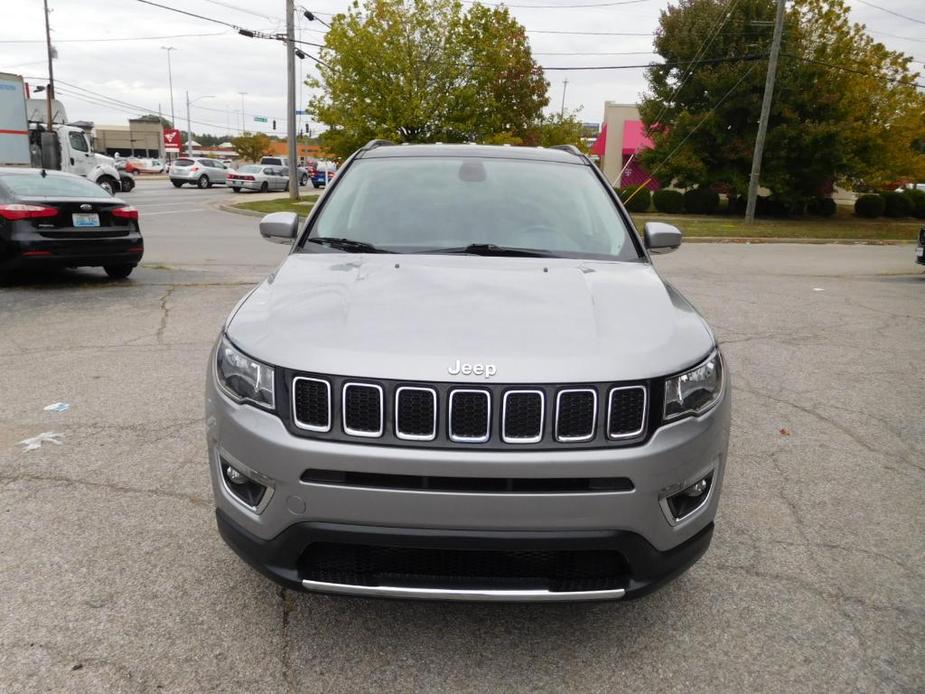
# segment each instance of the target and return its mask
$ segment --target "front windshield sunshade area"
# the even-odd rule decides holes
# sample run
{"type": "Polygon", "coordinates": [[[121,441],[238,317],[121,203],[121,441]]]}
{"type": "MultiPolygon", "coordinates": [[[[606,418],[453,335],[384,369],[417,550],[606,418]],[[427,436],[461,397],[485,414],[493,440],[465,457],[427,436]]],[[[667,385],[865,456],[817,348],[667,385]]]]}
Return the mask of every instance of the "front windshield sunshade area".
{"type": "Polygon", "coordinates": [[[640,258],[627,228],[606,189],[588,166],[535,160],[471,157],[384,157],[357,161],[348,168],[313,222],[311,237],[345,238],[400,252],[435,252],[478,244],[545,251],[567,257],[596,257],[625,260],[640,258]]]}

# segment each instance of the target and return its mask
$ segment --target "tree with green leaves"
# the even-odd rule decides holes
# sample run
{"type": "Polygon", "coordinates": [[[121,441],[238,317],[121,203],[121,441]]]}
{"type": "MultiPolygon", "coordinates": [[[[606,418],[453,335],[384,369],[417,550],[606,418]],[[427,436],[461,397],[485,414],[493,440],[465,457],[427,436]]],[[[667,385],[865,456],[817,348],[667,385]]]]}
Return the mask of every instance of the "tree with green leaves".
{"type": "MultiPolygon", "coordinates": [[[[867,36],[863,26],[850,23],[845,0],[795,0],[786,12],[781,53],[763,157],[761,181],[785,207],[799,208],[805,200],[822,194],[832,183],[854,186],[875,186],[906,176],[921,176],[925,162],[912,144],[924,134],[925,97],[914,89],[917,76],[909,70],[910,57],[887,49],[867,36]]],[[[648,69],[649,92],[640,104],[640,113],[655,148],[640,154],[643,164],[659,179],[683,187],[720,186],[739,196],[746,192],[762,97],[775,10],[775,0],[684,0],[662,12],[654,46],[666,62],[648,69]]]]}
{"type": "Polygon", "coordinates": [[[504,7],[473,6],[465,13],[459,0],[366,0],[362,5],[356,0],[346,13],[333,17],[321,52],[320,79],[306,82],[321,93],[310,100],[309,109],[315,119],[329,126],[320,139],[325,148],[342,158],[375,137],[403,142],[481,141],[499,137],[524,138],[548,102],[548,84],[533,57],[523,28],[504,7]]]}
{"type": "Polygon", "coordinates": [[[247,161],[256,162],[262,157],[270,153],[270,146],[271,142],[269,137],[262,133],[246,134],[236,137],[231,140],[240,159],[247,161]]]}

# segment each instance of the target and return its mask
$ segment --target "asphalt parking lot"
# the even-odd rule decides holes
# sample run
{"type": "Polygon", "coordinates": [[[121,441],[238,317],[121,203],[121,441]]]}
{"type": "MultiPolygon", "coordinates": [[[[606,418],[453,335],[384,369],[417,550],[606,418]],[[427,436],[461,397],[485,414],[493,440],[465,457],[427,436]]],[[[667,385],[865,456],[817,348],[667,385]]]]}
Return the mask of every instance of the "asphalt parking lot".
{"type": "Polygon", "coordinates": [[[286,248],[259,240],[254,219],[214,210],[230,191],[173,190],[166,181],[145,181],[127,198],[141,209],[146,263],[126,281],[109,282],[99,269],[20,279],[0,289],[0,358],[4,396],[0,403],[0,691],[344,691],[492,692],[497,691],[920,691],[925,678],[925,434],[925,273],[913,263],[912,246],[689,244],[657,261],[659,269],[696,303],[717,331],[733,375],[734,410],[730,459],[712,548],[688,574],[651,596],[635,602],[552,606],[413,603],[337,598],[284,591],[255,573],[226,548],[215,530],[202,420],[205,359],[225,316],[241,296],[283,257],[286,248]],[[19,441],[46,432],[59,433],[59,442],[26,452],[19,441]],[[66,413],[43,410],[56,401],[71,405],[66,413]]]}

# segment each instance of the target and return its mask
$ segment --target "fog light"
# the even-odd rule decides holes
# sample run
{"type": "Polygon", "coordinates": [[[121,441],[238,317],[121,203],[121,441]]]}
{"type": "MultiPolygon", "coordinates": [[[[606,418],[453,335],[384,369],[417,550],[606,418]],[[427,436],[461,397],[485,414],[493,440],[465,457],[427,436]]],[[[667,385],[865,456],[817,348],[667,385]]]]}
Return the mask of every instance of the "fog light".
{"type": "Polygon", "coordinates": [[[226,476],[230,482],[236,485],[242,484],[248,481],[248,478],[241,472],[230,466],[224,466],[226,476]]]}
{"type": "Polygon", "coordinates": [[[232,466],[222,458],[221,463],[222,475],[226,483],[225,487],[229,493],[235,497],[242,503],[253,510],[257,510],[267,491],[267,487],[253,480],[232,466]]]}
{"type": "Polygon", "coordinates": [[[712,482],[713,474],[712,472],[681,491],[669,496],[665,500],[669,511],[675,522],[679,522],[696,511],[706,502],[712,482]]]}
{"type": "Polygon", "coordinates": [[[708,480],[704,478],[689,487],[682,492],[685,496],[692,497],[699,497],[708,489],[708,480]]]}

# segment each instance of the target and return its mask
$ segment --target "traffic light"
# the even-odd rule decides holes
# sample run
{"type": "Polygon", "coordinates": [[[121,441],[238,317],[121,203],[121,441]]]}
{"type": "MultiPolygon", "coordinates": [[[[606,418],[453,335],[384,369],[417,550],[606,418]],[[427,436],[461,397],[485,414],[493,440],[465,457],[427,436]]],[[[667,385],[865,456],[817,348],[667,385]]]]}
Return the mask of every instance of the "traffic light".
{"type": "Polygon", "coordinates": [[[272,121],[272,128],[275,132],[276,128],[276,121],[274,118],[272,121]]]}

